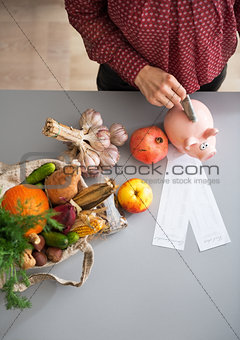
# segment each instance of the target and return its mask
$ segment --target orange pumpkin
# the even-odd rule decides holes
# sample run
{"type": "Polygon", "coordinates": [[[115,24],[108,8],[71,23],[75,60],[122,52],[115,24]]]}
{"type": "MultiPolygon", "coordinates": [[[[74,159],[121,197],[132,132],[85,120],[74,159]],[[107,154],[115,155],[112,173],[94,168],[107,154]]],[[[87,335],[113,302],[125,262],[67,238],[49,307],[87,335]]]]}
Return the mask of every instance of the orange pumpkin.
{"type": "MultiPolygon", "coordinates": [[[[36,215],[40,214],[49,209],[49,204],[48,199],[44,191],[38,188],[33,188],[32,186],[20,184],[20,185],[15,186],[6,191],[3,197],[2,206],[4,209],[14,214],[18,214],[17,207],[19,201],[23,208],[22,215],[36,215]]],[[[25,234],[25,236],[29,236],[32,233],[40,233],[45,225],[45,221],[41,221],[40,223],[34,226],[34,228],[29,229],[25,234]]]]}

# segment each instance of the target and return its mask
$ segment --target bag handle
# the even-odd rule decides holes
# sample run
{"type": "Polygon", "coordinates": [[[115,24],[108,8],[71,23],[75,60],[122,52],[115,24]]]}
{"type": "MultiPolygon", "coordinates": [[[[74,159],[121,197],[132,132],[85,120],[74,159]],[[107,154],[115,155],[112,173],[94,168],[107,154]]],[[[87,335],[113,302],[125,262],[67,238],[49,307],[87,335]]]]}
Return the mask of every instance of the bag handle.
{"type": "Polygon", "coordinates": [[[14,286],[14,290],[17,291],[21,292],[25,291],[29,287],[46,280],[52,280],[57,282],[62,285],[67,286],[71,286],[78,287],[82,286],[87,279],[91,271],[94,261],[94,254],[92,246],[88,243],[86,237],[84,240],[77,245],[75,249],[77,250],[81,250],[84,254],[83,262],[82,267],[82,274],[79,282],[66,280],[58,277],[52,274],[46,273],[41,273],[30,275],[29,278],[30,285],[28,286],[27,286],[23,283],[19,283],[14,286]]]}

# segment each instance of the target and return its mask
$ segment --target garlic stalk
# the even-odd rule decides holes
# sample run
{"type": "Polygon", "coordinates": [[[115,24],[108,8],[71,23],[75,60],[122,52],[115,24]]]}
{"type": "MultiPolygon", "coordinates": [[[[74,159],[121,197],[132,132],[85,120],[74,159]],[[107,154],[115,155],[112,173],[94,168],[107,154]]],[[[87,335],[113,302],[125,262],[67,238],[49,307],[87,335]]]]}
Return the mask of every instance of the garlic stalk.
{"type": "Polygon", "coordinates": [[[71,163],[75,158],[76,160],[78,152],[78,148],[77,146],[72,144],[72,148],[65,151],[60,155],[58,159],[61,161],[62,161],[66,163],[71,163]]]}

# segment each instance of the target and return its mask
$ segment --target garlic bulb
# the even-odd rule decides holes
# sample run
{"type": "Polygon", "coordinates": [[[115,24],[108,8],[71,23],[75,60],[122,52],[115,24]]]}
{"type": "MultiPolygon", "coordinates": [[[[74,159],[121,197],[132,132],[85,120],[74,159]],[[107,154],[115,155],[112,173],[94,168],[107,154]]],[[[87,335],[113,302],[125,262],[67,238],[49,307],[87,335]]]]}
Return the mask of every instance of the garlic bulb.
{"type": "Polygon", "coordinates": [[[115,165],[119,159],[119,153],[116,145],[119,146],[124,144],[128,137],[126,130],[121,124],[112,124],[110,131],[107,127],[102,125],[103,122],[100,113],[92,109],[87,109],[82,115],[79,122],[81,129],[77,129],[62,124],[51,118],[48,118],[43,129],[43,134],[61,141],[67,144],[68,150],[62,154],[63,155],[58,158],[68,163],[75,159],[76,159],[80,162],[82,173],[86,176],[95,176],[99,174],[104,167],[111,167],[115,165]]]}
{"type": "Polygon", "coordinates": [[[92,148],[98,151],[101,151],[109,147],[110,143],[110,133],[107,127],[105,126],[98,126],[94,127],[91,127],[88,134],[83,137],[84,140],[89,142],[92,148]]]}
{"type": "Polygon", "coordinates": [[[94,176],[98,175],[100,170],[99,169],[100,159],[98,154],[92,150],[88,148],[84,150],[82,148],[78,156],[78,160],[80,161],[82,173],[86,176],[87,175],[94,176]]]}
{"type": "Polygon", "coordinates": [[[95,167],[93,166],[97,167],[100,163],[100,159],[97,153],[89,149],[88,148],[85,152],[84,159],[86,167],[92,167],[90,166],[95,167]]]}
{"type": "Polygon", "coordinates": [[[100,159],[100,165],[103,166],[108,166],[112,167],[113,166],[118,162],[120,155],[116,146],[112,144],[110,144],[110,146],[106,149],[99,153],[100,159]]]}
{"type": "Polygon", "coordinates": [[[120,124],[116,123],[112,124],[109,130],[110,130],[110,139],[111,143],[117,146],[121,146],[125,143],[128,138],[128,135],[124,126],[120,124]]]}
{"type": "Polygon", "coordinates": [[[89,109],[84,112],[83,112],[79,121],[80,128],[82,128],[85,135],[88,132],[91,127],[95,127],[100,126],[103,124],[103,121],[99,112],[97,112],[93,109],[89,109]]]}

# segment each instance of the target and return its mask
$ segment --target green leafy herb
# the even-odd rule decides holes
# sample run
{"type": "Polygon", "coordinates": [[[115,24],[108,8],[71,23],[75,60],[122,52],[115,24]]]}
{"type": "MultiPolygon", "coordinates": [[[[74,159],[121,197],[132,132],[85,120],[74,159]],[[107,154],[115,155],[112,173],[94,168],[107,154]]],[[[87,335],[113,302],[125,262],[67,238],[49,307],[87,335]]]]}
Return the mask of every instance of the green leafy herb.
{"type": "Polygon", "coordinates": [[[20,203],[18,203],[18,214],[13,214],[3,208],[1,205],[2,200],[0,198],[0,278],[4,279],[4,285],[1,290],[6,293],[5,294],[6,305],[7,309],[16,308],[22,309],[31,307],[30,301],[25,297],[20,295],[20,293],[14,291],[14,285],[22,281],[27,286],[29,286],[29,281],[25,270],[20,268],[23,261],[23,253],[25,249],[32,248],[32,244],[29,244],[25,236],[26,231],[34,227],[34,226],[42,221],[46,220],[46,227],[43,229],[48,231],[54,228],[54,229],[63,230],[63,226],[52,218],[57,213],[52,209],[48,210],[45,212],[35,216],[21,215],[22,207],[20,203]]]}
{"type": "Polygon", "coordinates": [[[61,224],[57,221],[56,220],[51,218],[52,217],[57,215],[61,213],[54,211],[49,211],[49,219],[48,217],[47,222],[44,228],[43,229],[44,232],[48,232],[52,230],[53,229],[60,231],[62,231],[63,230],[65,226],[61,224]]]}

